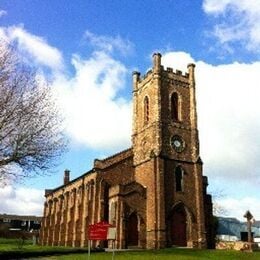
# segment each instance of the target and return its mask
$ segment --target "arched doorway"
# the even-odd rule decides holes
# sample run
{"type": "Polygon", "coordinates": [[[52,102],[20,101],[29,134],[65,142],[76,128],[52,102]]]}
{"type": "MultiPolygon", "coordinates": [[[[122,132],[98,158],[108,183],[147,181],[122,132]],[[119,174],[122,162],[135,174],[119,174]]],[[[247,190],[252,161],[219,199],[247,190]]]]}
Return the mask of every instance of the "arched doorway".
{"type": "Polygon", "coordinates": [[[136,213],[132,213],[129,217],[128,219],[127,226],[127,246],[138,246],[138,239],[139,241],[138,232],[138,220],[137,215],[136,213]]]}
{"type": "Polygon", "coordinates": [[[187,239],[186,235],[187,229],[187,218],[185,210],[183,205],[179,205],[173,210],[171,218],[171,239],[172,245],[181,246],[187,246],[187,239]]]}

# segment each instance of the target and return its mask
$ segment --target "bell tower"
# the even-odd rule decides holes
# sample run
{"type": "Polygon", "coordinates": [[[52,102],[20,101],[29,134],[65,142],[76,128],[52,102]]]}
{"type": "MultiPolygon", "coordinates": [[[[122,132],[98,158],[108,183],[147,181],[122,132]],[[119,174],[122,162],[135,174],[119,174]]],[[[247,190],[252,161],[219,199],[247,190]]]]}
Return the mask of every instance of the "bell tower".
{"type": "Polygon", "coordinates": [[[174,72],[172,68],[164,68],[161,64],[161,54],[156,52],[153,56],[153,68],[142,77],[139,72],[133,72],[133,128],[132,137],[135,173],[136,181],[143,185],[147,191],[146,214],[146,243],[148,248],[160,248],[173,245],[197,247],[205,247],[206,240],[205,231],[202,164],[199,154],[199,146],[195,92],[195,64],[188,64],[188,72],[184,74],[178,70],[174,72]]]}

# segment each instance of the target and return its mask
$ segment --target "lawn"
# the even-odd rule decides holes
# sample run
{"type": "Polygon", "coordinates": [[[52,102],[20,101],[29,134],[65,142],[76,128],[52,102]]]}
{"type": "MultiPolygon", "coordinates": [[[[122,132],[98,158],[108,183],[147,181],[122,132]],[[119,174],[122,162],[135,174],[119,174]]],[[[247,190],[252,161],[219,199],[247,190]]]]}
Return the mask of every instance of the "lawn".
{"type": "MultiPolygon", "coordinates": [[[[114,260],[170,260],[174,259],[179,260],[200,259],[214,259],[218,260],[227,259],[234,260],[245,259],[251,259],[260,260],[260,252],[249,253],[243,252],[231,251],[209,250],[204,250],[184,249],[174,248],[172,249],[166,249],[154,251],[148,250],[150,251],[139,251],[117,252],[116,251],[114,260]]],[[[64,255],[60,256],[54,256],[46,259],[58,260],[62,260],[62,259],[66,260],[70,259],[77,260],[88,260],[86,252],[85,254],[64,255]]],[[[108,260],[112,259],[112,253],[96,253],[91,254],[90,260],[108,260]]]]}
{"type": "MultiPolygon", "coordinates": [[[[115,252],[115,260],[168,260],[175,259],[179,260],[200,259],[214,259],[218,260],[227,259],[235,260],[244,259],[253,259],[260,260],[260,251],[251,253],[245,252],[218,250],[201,250],[191,249],[171,248],[158,250],[127,251],[115,252]]],[[[27,258],[34,258],[38,256],[42,256],[38,259],[63,260],[61,259],[80,260],[87,260],[88,258],[87,250],[78,248],[62,247],[36,246],[32,245],[32,241],[25,241],[24,245],[20,248],[19,240],[15,239],[0,239],[0,259],[27,258]]],[[[101,260],[112,259],[112,253],[110,252],[91,253],[90,260],[101,260]]]]}
{"type": "MultiPolygon", "coordinates": [[[[65,247],[57,247],[45,246],[33,245],[31,240],[26,240],[22,243],[23,242],[19,239],[10,239],[0,238],[0,259],[11,259],[18,258],[16,259],[24,258],[50,255],[59,254],[59,255],[71,253],[81,253],[86,252],[86,249],[79,248],[65,247]]],[[[74,258],[69,258],[72,259],[74,258]]]]}

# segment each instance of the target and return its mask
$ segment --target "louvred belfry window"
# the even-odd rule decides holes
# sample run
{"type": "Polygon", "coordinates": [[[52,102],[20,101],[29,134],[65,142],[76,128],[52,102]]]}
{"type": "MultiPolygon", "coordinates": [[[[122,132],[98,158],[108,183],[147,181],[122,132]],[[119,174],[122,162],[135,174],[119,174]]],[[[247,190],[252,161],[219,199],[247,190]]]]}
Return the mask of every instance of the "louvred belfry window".
{"type": "Polygon", "coordinates": [[[173,121],[179,121],[179,98],[177,93],[175,92],[174,92],[171,97],[171,116],[173,121]]]}

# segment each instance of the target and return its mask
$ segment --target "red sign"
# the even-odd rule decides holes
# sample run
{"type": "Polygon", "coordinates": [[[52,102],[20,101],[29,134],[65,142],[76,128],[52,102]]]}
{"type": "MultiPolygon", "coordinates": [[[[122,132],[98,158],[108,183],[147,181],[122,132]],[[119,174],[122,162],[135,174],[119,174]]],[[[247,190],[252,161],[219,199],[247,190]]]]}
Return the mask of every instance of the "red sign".
{"type": "Polygon", "coordinates": [[[112,226],[108,223],[104,221],[91,225],[89,225],[89,239],[92,240],[107,240],[108,230],[108,228],[112,226]]]}

